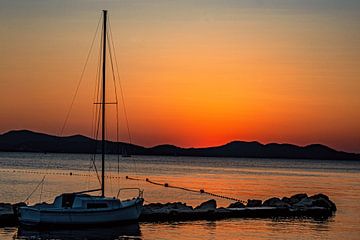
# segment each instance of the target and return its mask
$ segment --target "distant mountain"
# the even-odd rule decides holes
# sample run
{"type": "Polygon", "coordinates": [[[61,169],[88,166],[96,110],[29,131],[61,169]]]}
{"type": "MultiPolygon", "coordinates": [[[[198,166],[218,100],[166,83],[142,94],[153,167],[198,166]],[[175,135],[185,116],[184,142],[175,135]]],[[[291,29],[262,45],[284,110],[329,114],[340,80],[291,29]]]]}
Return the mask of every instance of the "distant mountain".
{"type": "MultiPolygon", "coordinates": [[[[360,154],[337,151],[321,144],[313,144],[303,147],[290,144],[276,144],[278,143],[263,144],[255,142],[234,141],[221,146],[202,148],[182,148],[171,145],[163,145],[147,148],[141,146],[119,142],[115,142],[107,141],[106,148],[107,153],[113,154],[126,152],[127,154],[136,155],[156,155],[179,156],[227,157],[265,158],[305,159],[352,160],[360,160],[360,154]]],[[[34,132],[27,130],[21,130],[17,131],[10,131],[0,135],[0,151],[40,152],[73,153],[89,153],[100,152],[101,142],[81,135],[77,135],[62,137],[54,136],[46,134],[34,132]]]]}
{"type": "MultiPolygon", "coordinates": [[[[45,152],[68,153],[89,153],[100,152],[101,148],[101,142],[81,135],[77,135],[62,137],[54,136],[46,134],[34,132],[27,130],[20,130],[16,131],[10,131],[4,134],[0,135],[0,151],[9,151],[32,152],[45,152]]],[[[145,154],[145,148],[140,146],[120,142],[118,143],[107,141],[106,147],[107,153],[122,153],[126,147],[127,153],[145,154]]]]}

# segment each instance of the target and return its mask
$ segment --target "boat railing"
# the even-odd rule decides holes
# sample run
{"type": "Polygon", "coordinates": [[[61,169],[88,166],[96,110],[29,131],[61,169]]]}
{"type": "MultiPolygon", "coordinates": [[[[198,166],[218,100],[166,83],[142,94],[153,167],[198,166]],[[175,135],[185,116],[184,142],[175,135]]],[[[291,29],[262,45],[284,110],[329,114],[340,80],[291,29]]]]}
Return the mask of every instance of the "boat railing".
{"type": "Polygon", "coordinates": [[[121,188],[118,190],[117,197],[118,199],[119,197],[119,196],[122,191],[133,190],[138,190],[138,197],[143,198],[143,190],[142,190],[139,188],[121,188]]]}
{"type": "Polygon", "coordinates": [[[100,189],[94,189],[81,191],[77,192],[73,192],[73,194],[81,194],[93,192],[101,191],[101,187],[100,189]]]}

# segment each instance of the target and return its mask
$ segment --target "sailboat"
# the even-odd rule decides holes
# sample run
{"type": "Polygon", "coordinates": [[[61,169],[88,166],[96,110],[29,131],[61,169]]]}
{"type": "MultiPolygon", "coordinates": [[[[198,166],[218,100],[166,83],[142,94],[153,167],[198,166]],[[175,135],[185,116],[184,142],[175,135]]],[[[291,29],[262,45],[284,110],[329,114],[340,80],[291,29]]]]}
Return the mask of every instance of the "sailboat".
{"type": "Polygon", "coordinates": [[[102,52],[102,87],[101,116],[102,126],[101,163],[102,167],[101,176],[101,189],[96,189],[70,193],[64,193],[56,197],[52,204],[41,203],[30,206],[19,207],[19,218],[20,224],[33,226],[46,225],[90,225],[107,224],[111,223],[135,221],[139,218],[144,200],[142,196],[143,192],[138,188],[139,193],[138,196],[126,201],[122,201],[116,197],[105,197],[105,145],[106,141],[105,136],[105,100],[106,90],[105,86],[106,82],[106,44],[107,10],[103,10],[103,29],[102,52]],[[89,195],[90,192],[102,191],[100,196],[89,195]]]}

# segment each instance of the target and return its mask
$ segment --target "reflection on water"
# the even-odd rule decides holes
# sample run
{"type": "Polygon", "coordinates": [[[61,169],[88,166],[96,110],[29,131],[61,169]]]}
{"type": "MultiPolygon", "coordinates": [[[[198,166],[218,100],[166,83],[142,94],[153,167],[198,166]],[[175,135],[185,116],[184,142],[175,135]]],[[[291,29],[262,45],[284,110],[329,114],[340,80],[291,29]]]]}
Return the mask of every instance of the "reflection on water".
{"type": "MultiPolygon", "coordinates": [[[[50,239],[63,240],[96,240],[141,239],[185,239],[189,240],[204,239],[248,239],[252,240],[269,239],[342,239],[343,233],[333,233],[330,224],[333,222],[334,218],[322,221],[318,221],[306,218],[299,218],[293,219],[280,218],[276,219],[229,219],[217,221],[208,221],[202,220],[198,221],[182,222],[144,223],[120,226],[96,228],[64,229],[32,230],[14,227],[0,229],[0,239],[35,240],[46,240],[50,239]]],[[[347,235],[347,239],[358,239],[356,234],[352,235],[350,231],[347,235]]]]}
{"type": "Polygon", "coordinates": [[[64,228],[60,229],[46,229],[36,230],[19,227],[17,232],[16,239],[32,240],[34,239],[39,240],[51,239],[68,240],[104,240],[127,239],[140,239],[141,233],[139,225],[140,224],[134,223],[133,224],[117,226],[106,227],[96,228],[74,228],[68,229],[64,228]]]}

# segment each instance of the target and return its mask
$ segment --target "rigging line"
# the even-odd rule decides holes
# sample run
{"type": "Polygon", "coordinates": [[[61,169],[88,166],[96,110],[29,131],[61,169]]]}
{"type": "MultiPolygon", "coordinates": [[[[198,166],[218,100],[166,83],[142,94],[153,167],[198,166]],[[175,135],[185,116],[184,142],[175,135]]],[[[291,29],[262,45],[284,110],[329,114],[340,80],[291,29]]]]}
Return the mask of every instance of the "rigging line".
{"type": "MultiPolygon", "coordinates": [[[[90,174],[90,172],[93,167],[93,163],[95,160],[96,149],[97,147],[95,136],[96,127],[97,121],[98,105],[93,104],[92,111],[92,126],[91,135],[95,141],[93,144],[94,153],[91,155],[89,167],[88,171],[90,174]]],[[[93,103],[97,102],[98,100],[99,91],[100,77],[101,49],[101,43],[102,41],[100,39],[99,55],[98,59],[98,63],[95,80],[95,84],[93,98],[93,103]]],[[[88,188],[90,183],[90,178],[91,177],[87,178],[88,188]]],[[[96,168],[95,171],[97,170],[96,168]]]]}
{"type": "Polygon", "coordinates": [[[129,142],[131,144],[132,144],[132,140],[131,137],[129,124],[128,120],[126,107],[125,100],[125,99],[121,82],[121,80],[119,72],[118,64],[115,52],[115,45],[114,45],[112,33],[110,21],[109,22],[109,30],[111,38],[112,45],[114,54],[114,58],[117,71],[118,79],[120,90],[122,100],[123,108],[124,113],[127,127],[129,142]]]}
{"type": "MultiPolygon", "coordinates": [[[[107,161],[107,168],[110,169],[110,171],[106,171],[108,172],[105,176],[106,179],[108,179],[108,181],[110,184],[110,193],[113,194],[113,190],[112,179],[113,178],[111,173],[111,161],[107,161]]],[[[109,136],[109,127],[108,125],[110,124],[105,124],[105,136],[109,136]]],[[[109,144],[107,144],[108,147],[106,148],[105,149],[105,154],[107,151],[107,149],[109,149],[109,144]]],[[[106,142],[108,141],[106,140],[105,140],[106,142]]],[[[108,157],[107,159],[109,159],[108,157]]]]}
{"type": "MultiPolygon", "coordinates": [[[[94,103],[96,102],[100,102],[100,98],[101,98],[100,94],[101,76],[100,77],[101,66],[102,56],[101,52],[102,38],[100,41],[99,54],[98,63],[98,67],[97,81],[96,88],[96,95],[94,103]]],[[[94,106],[96,110],[95,119],[94,118],[95,123],[93,135],[93,137],[96,141],[98,138],[98,134],[99,126],[95,125],[98,124],[99,124],[99,119],[101,107],[101,105],[95,104],[94,105],[96,106],[94,106]]]]}
{"type": "Polygon", "coordinates": [[[44,180],[41,185],[40,195],[39,200],[40,204],[41,202],[43,192],[44,184],[44,180]]]}
{"type": "MultiPolygon", "coordinates": [[[[109,32],[107,32],[108,39],[109,51],[110,60],[111,64],[112,74],[114,86],[114,92],[116,100],[116,137],[117,155],[117,173],[119,177],[119,163],[120,165],[119,150],[120,147],[119,142],[119,120],[118,101],[118,97],[116,85],[115,74],[113,60],[111,48],[109,32]]],[[[115,51],[113,54],[115,55],[115,51]]],[[[119,186],[119,181],[118,184],[119,186]]]]}
{"type": "Polygon", "coordinates": [[[98,138],[100,125],[100,113],[101,109],[99,106],[98,110],[97,125],[96,129],[95,144],[94,154],[93,156],[92,163],[95,170],[96,175],[98,180],[101,186],[101,182],[99,174],[97,168],[95,160],[96,159],[97,149],[98,138]]]}
{"type": "Polygon", "coordinates": [[[101,186],[101,182],[99,174],[97,168],[95,160],[96,159],[97,149],[98,136],[99,132],[100,124],[100,110],[102,109],[98,108],[98,115],[96,131],[95,144],[94,152],[92,160],[92,164],[94,168],[97,178],[101,186]]]}
{"type": "MultiPolygon", "coordinates": [[[[101,106],[94,103],[96,111],[95,116],[95,120],[94,118],[95,123],[93,135],[94,140],[94,150],[92,162],[92,166],[93,166],[99,183],[101,186],[101,182],[100,178],[96,164],[96,158],[98,142],[99,133],[100,125],[100,118],[101,106]]],[[[97,82],[96,97],[96,101],[94,102],[98,102],[101,97],[100,94],[100,90],[101,78],[100,74],[101,64],[102,59],[101,48],[103,41],[102,37],[100,40],[99,54],[98,63],[98,67],[99,73],[97,76],[97,82]]],[[[103,26],[102,28],[102,32],[103,32],[103,26]]]]}
{"type": "MultiPolygon", "coordinates": [[[[90,57],[91,53],[97,34],[102,17],[102,15],[101,14],[95,31],[95,32],[94,36],[92,40],[90,48],[86,58],[84,67],[83,68],[75,91],[71,102],[70,107],[66,115],[65,120],[60,131],[59,137],[60,136],[62,136],[66,125],[68,120],[73,106],[79,89],[85,72],[86,67],[90,57]]],[[[46,165],[44,176],[40,184],[44,182],[47,170],[48,170],[50,163],[50,162],[46,165]]],[[[35,188],[34,193],[39,186],[39,185],[35,188]]],[[[26,199],[30,198],[33,193],[26,199]]],[[[40,195],[40,199],[41,197],[41,196],[42,192],[40,195]]]]}
{"type": "MultiPolygon", "coordinates": [[[[100,175],[99,177],[99,175],[96,164],[96,158],[98,141],[98,137],[100,125],[100,116],[101,106],[96,104],[94,104],[93,109],[95,111],[93,115],[93,129],[92,134],[94,141],[94,152],[91,160],[91,167],[89,168],[89,172],[93,166],[95,171],[98,180],[101,185],[100,175]]],[[[100,40],[99,54],[97,71],[96,80],[96,84],[94,94],[94,102],[98,102],[100,98],[100,73],[101,67],[102,53],[101,55],[102,37],[100,40]]],[[[102,26],[102,30],[103,32],[103,28],[102,26]]]]}
{"type": "MultiPolygon", "coordinates": [[[[41,184],[42,188],[41,186],[40,197],[40,201],[41,201],[43,186],[45,179],[45,178],[48,173],[49,168],[50,164],[50,163],[49,161],[46,165],[46,166],[43,173],[41,174],[43,174],[43,178],[42,179],[32,192],[28,197],[26,200],[26,201],[30,199],[33,194],[34,193],[35,193],[37,189],[38,189],[41,184]]],[[[42,158],[42,157],[43,156],[39,157],[42,158]]]]}
{"type": "Polygon", "coordinates": [[[93,46],[97,35],[98,30],[102,17],[100,17],[98,22],[96,30],[93,38],[91,44],[88,54],[85,61],[85,64],[81,73],[80,78],[77,85],[76,89],[71,102],[69,110],[67,113],[65,120],[60,132],[60,136],[62,136],[64,130],[68,120],[74,103],[79,89],[82,81],[87,64],[90,57],[93,46]]]}
{"type": "Polygon", "coordinates": [[[35,188],[28,196],[24,201],[25,202],[29,200],[34,193],[44,181],[46,176],[45,174],[42,179],[35,188]]]}
{"type": "Polygon", "coordinates": [[[99,176],[97,168],[95,161],[96,156],[97,152],[97,147],[98,139],[100,124],[100,113],[101,109],[99,106],[98,111],[98,115],[96,131],[95,141],[95,145],[93,161],[93,165],[99,182],[101,184],[100,176],[99,176]]]}
{"type": "MultiPolygon", "coordinates": [[[[98,64],[97,68],[95,85],[93,99],[93,103],[98,102],[99,97],[100,85],[100,79],[101,63],[101,59],[102,55],[101,52],[102,38],[100,41],[99,51],[98,64]]],[[[92,109],[93,111],[93,116],[92,135],[94,139],[95,137],[95,131],[97,115],[97,110],[99,106],[96,104],[94,104],[92,109]]]]}
{"type": "MultiPolygon", "coordinates": [[[[115,44],[114,44],[112,32],[111,22],[109,20],[108,22],[110,35],[111,39],[111,42],[110,49],[112,45],[114,54],[114,58],[117,72],[118,79],[120,90],[123,108],[126,124],[128,135],[129,142],[130,146],[132,145],[132,141],[130,132],[130,128],[128,118],[125,101],[125,99],[122,86],[121,81],[119,70],[118,63],[116,56],[115,44]]],[[[137,174],[137,164],[134,158],[133,160],[135,173],[137,174]]],[[[140,185],[138,182],[138,186],[140,187],[140,185]]]]}

